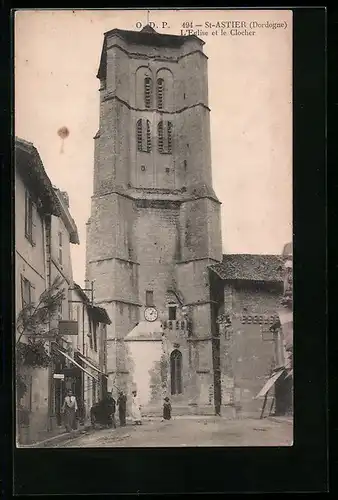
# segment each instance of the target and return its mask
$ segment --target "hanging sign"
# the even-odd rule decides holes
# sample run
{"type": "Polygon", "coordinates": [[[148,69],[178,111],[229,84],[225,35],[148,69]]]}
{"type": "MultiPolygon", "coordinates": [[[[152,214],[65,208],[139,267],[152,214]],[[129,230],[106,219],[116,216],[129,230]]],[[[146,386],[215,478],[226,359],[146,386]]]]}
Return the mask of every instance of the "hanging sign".
{"type": "Polygon", "coordinates": [[[59,379],[64,380],[64,374],[60,374],[57,373],[53,374],[53,378],[55,379],[59,379]]]}
{"type": "Polygon", "coordinates": [[[63,336],[70,335],[78,335],[78,323],[77,321],[65,320],[59,320],[59,335],[63,336]]]}

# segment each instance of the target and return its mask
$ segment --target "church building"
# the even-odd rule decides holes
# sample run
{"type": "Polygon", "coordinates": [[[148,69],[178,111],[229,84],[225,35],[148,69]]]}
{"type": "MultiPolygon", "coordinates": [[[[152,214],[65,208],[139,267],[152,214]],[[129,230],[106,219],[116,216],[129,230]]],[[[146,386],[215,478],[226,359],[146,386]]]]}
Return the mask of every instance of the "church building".
{"type": "Polygon", "coordinates": [[[145,414],[161,410],[164,395],[169,395],[175,413],[214,414],[214,369],[213,330],[215,307],[211,297],[209,267],[222,261],[222,245],[219,201],[212,187],[209,108],[208,95],[207,58],[203,51],[204,42],[196,36],[180,36],[156,33],[149,25],[138,32],[116,29],[105,33],[100,63],[97,76],[100,81],[100,109],[99,130],[95,136],[94,183],[90,218],[87,225],[87,251],[86,280],[94,280],[95,304],[106,309],[112,322],[107,328],[107,367],[110,389],[122,388],[129,394],[136,387],[145,414]]]}

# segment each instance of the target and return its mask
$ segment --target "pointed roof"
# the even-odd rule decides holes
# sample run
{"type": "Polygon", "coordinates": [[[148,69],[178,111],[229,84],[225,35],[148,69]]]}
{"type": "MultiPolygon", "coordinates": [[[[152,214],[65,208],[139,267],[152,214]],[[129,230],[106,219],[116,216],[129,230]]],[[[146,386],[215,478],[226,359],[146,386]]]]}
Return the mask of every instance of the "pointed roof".
{"type": "Polygon", "coordinates": [[[147,33],[158,34],[149,24],[145,25],[140,31],[141,33],[144,32],[142,33],[147,33]]]}
{"type": "Polygon", "coordinates": [[[136,325],[127,335],[124,339],[126,341],[131,341],[135,340],[142,341],[149,340],[147,341],[156,340],[162,340],[163,330],[162,324],[160,321],[150,322],[146,321],[142,321],[136,325]]]}

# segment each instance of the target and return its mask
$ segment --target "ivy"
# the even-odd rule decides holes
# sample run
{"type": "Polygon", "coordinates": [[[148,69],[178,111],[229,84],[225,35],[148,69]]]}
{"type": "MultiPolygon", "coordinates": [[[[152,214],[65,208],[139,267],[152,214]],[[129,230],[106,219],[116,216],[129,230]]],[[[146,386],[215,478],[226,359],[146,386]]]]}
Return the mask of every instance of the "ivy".
{"type": "Polygon", "coordinates": [[[58,335],[58,329],[50,329],[50,321],[59,309],[60,305],[65,297],[64,289],[60,289],[63,279],[57,276],[51,286],[40,295],[38,302],[29,304],[22,309],[18,315],[17,320],[17,330],[19,334],[16,344],[16,383],[18,400],[20,401],[27,391],[27,387],[23,373],[23,369],[30,368],[46,368],[50,365],[52,357],[47,353],[45,346],[46,336],[58,335]],[[27,342],[22,342],[23,335],[27,340],[27,342]]]}

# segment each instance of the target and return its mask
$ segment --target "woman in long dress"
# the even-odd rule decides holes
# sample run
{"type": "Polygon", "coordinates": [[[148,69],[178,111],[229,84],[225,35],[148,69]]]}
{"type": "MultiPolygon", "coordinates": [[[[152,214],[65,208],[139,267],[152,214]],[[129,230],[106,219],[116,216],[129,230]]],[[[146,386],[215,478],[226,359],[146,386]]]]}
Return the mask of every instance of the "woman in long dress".
{"type": "Polygon", "coordinates": [[[141,412],[141,407],[139,399],[137,395],[137,391],[133,391],[132,394],[132,398],[131,415],[133,420],[136,425],[141,425],[141,419],[142,421],[141,412]]]}
{"type": "Polygon", "coordinates": [[[69,432],[77,427],[76,414],[78,407],[76,399],[71,390],[68,390],[67,396],[65,398],[63,405],[62,410],[64,417],[64,421],[67,432],[69,432]]]}

